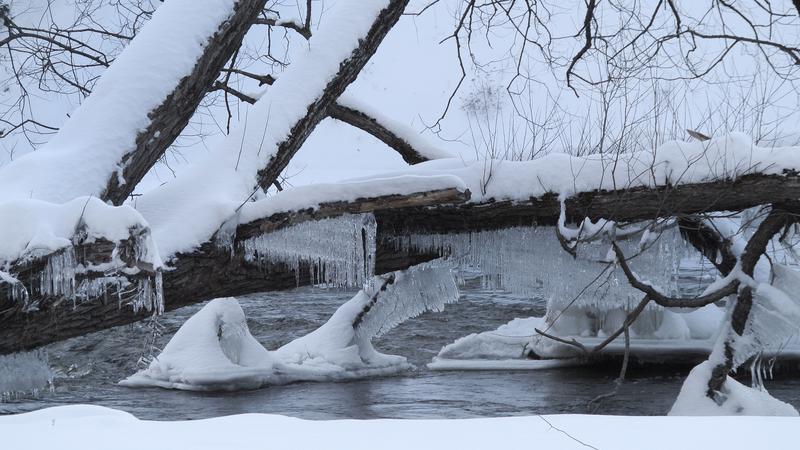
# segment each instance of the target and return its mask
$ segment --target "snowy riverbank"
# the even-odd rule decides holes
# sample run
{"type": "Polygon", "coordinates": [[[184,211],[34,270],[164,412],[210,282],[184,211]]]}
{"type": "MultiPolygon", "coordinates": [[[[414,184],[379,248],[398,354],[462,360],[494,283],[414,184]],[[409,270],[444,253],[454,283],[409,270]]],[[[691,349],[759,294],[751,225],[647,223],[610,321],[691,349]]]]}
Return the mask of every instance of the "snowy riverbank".
{"type": "Polygon", "coordinates": [[[26,414],[0,417],[0,433],[3,437],[3,448],[10,450],[58,448],[62,450],[123,449],[260,449],[278,448],[315,449],[436,449],[457,448],[461,450],[499,448],[584,449],[621,450],[695,448],[724,448],[728,450],[757,448],[796,449],[799,418],[751,417],[641,417],[557,415],[455,420],[367,420],[311,421],[277,415],[245,414],[204,420],[171,422],[142,421],[125,412],[91,405],[78,405],[46,409],[26,414]]]}

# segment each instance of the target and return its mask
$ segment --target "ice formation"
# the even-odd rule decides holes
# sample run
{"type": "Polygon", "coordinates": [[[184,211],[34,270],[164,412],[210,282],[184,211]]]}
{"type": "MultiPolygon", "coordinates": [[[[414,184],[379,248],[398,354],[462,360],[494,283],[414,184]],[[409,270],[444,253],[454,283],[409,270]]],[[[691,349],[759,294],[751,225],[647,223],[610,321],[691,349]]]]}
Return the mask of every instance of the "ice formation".
{"type": "Polygon", "coordinates": [[[797,342],[797,338],[800,333],[800,274],[788,267],[780,264],[773,264],[773,273],[774,277],[772,285],[761,283],[756,289],[753,296],[753,303],[743,336],[738,338],[735,343],[735,354],[734,365],[738,366],[763,352],[770,353],[778,353],[791,342],[797,342]]]}
{"type": "MultiPolygon", "coordinates": [[[[619,310],[609,311],[605,317],[605,328],[593,334],[591,317],[583,310],[575,308],[561,315],[556,326],[549,328],[545,317],[516,318],[494,330],[467,335],[443,347],[434,359],[431,367],[480,368],[488,361],[503,360],[508,361],[533,357],[540,358],[569,359],[581,355],[575,348],[538,335],[536,329],[545,330],[549,333],[568,338],[573,337],[588,347],[599,344],[607,335],[620,327],[626,314],[619,310]]],[[[644,320],[657,321],[658,325],[646,324],[646,331],[632,336],[631,351],[642,356],[650,356],[688,351],[706,353],[711,351],[725,311],[713,304],[699,309],[677,313],[667,310],[653,310],[653,314],[644,320]]],[[[619,337],[607,347],[607,352],[618,352],[624,349],[624,337],[619,337]]]]}
{"type": "Polygon", "coordinates": [[[12,299],[23,304],[26,310],[36,310],[39,298],[58,297],[76,302],[114,292],[120,304],[131,304],[134,308],[161,311],[163,306],[160,270],[162,263],[147,224],[137,211],[127,206],[113,207],[94,197],[83,197],[61,204],[28,199],[0,202],[0,233],[7,238],[0,241],[0,288],[9,289],[12,299]],[[89,244],[99,240],[108,241],[116,246],[108,262],[80,261],[75,249],[82,244],[89,244]],[[14,270],[24,271],[28,264],[42,264],[35,276],[18,277],[14,270]],[[152,267],[155,273],[143,273],[139,265],[152,267]]]}
{"type": "MultiPolygon", "coordinates": [[[[607,240],[601,239],[583,243],[577,247],[578,255],[575,259],[563,250],[556,237],[555,229],[551,227],[516,227],[507,229],[447,235],[414,235],[397,238],[397,246],[403,249],[432,250],[455,260],[462,267],[476,268],[485,274],[486,283],[519,294],[535,296],[541,295],[555,306],[565,303],[572,303],[578,306],[606,308],[621,305],[635,305],[641,297],[640,292],[629,286],[621,271],[613,266],[613,258],[609,257],[610,246],[607,240]]],[[[678,291],[677,276],[678,267],[685,254],[685,246],[676,229],[670,228],[650,243],[644,251],[640,251],[638,239],[620,240],[620,245],[631,258],[630,264],[640,277],[655,283],[668,295],[678,291]]]]}
{"type": "Polygon", "coordinates": [[[726,379],[721,394],[726,400],[720,405],[706,395],[707,384],[714,366],[711,361],[705,361],[693,369],[685,381],[677,398],[668,415],[687,416],[730,415],[787,416],[798,416],[798,411],[792,406],[772,397],[765,391],[752,388],[743,385],[730,377],[726,379]]]}
{"type": "Polygon", "coordinates": [[[269,352],[254,339],[249,331],[244,314],[236,300],[232,298],[214,299],[184,323],[157,357],[151,363],[149,367],[120,382],[124,386],[154,386],[190,390],[223,389],[232,386],[239,389],[257,388],[267,383],[272,376],[272,358],[269,352]]]}
{"type": "Polygon", "coordinates": [[[148,367],[121,381],[121,385],[133,387],[155,386],[189,390],[223,390],[244,389],[303,380],[317,381],[350,379],[368,376],[393,374],[411,368],[405,357],[379,353],[372,345],[371,340],[405,320],[428,310],[441,310],[445,304],[458,300],[458,291],[449,268],[423,265],[376,279],[339,308],[325,324],[310,333],[291,342],[274,351],[269,351],[259,344],[249,332],[244,314],[236,299],[230,298],[213,300],[186,322],[159,355],[151,361],[148,367]]]}
{"type": "Polygon", "coordinates": [[[308,264],[311,268],[313,284],[326,284],[345,287],[360,287],[374,275],[376,239],[376,223],[373,214],[356,214],[305,222],[247,239],[242,244],[246,261],[269,262],[283,262],[292,267],[299,276],[300,264],[308,264]]]}
{"type": "Polygon", "coordinates": [[[47,354],[45,350],[34,350],[34,351],[0,355],[0,401],[9,400],[21,395],[35,394],[43,389],[49,388],[52,382],[53,374],[49,366],[47,354]]]}

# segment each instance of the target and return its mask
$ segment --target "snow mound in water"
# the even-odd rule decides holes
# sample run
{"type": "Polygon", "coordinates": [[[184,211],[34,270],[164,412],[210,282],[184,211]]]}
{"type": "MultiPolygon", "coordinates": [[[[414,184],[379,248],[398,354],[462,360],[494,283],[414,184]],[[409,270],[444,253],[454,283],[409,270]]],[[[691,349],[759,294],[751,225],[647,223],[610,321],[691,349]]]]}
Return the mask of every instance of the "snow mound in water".
{"type": "Polygon", "coordinates": [[[287,379],[319,380],[356,378],[366,376],[392,374],[412,368],[405,357],[378,353],[370,342],[372,336],[362,339],[357,338],[353,322],[372,298],[361,290],[355,297],[341,306],[325,324],[308,334],[285,345],[273,353],[283,364],[281,368],[287,379]]]}
{"type": "Polygon", "coordinates": [[[764,390],[758,390],[743,385],[729,376],[725,381],[722,394],[726,397],[725,401],[720,405],[706,395],[707,383],[711,376],[714,364],[709,361],[705,361],[694,368],[685,381],[669,415],[680,416],[699,416],[742,415],[765,416],[798,416],[798,412],[794,407],[771,396],[764,390]]]}
{"type": "Polygon", "coordinates": [[[120,382],[123,386],[155,386],[189,390],[257,388],[267,383],[273,374],[273,359],[268,351],[250,334],[244,313],[235,298],[222,298],[213,300],[186,321],[172,338],[159,356],[152,361],[149,367],[120,382]]]}
{"type": "Polygon", "coordinates": [[[153,386],[189,390],[225,390],[252,389],[271,384],[281,384],[296,381],[315,381],[338,380],[393,374],[413,368],[404,357],[379,353],[373,346],[370,339],[427,310],[441,310],[445,304],[458,300],[458,291],[449,268],[417,267],[385,278],[375,277],[373,289],[363,290],[337,309],[330,319],[318,329],[287,344],[275,351],[268,351],[250,334],[244,313],[235,298],[215,299],[188,320],[178,331],[159,356],[145,369],[120,382],[122,386],[137,387],[153,386]]]}
{"type": "Polygon", "coordinates": [[[527,318],[517,318],[508,323],[501,326],[495,330],[471,334],[460,338],[442,348],[437,356],[437,359],[488,359],[519,358],[523,357],[526,345],[531,339],[536,328],[542,328],[545,319],[537,316],[527,318]]]}

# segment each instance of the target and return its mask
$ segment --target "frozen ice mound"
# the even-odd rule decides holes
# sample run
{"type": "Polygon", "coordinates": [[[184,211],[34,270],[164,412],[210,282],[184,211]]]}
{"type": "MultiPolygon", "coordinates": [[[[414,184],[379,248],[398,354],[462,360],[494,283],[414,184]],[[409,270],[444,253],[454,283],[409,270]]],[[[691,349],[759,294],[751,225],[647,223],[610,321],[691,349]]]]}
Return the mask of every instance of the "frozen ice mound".
{"type": "Polygon", "coordinates": [[[176,333],[157,358],[152,361],[149,367],[120,382],[124,386],[154,386],[190,390],[238,389],[257,388],[267,383],[273,376],[273,359],[269,352],[252,336],[247,325],[245,316],[237,300],[233,298],[222,298],[213,300],[187,320],[176,333]]]}
{"type": "Polygon", "coordinates": [[[146,368],[120,382],[125,387],[158,387],[189,390],[228,390],[253,389],[272,384],[282,384],[297,381],[333,381],[398,373],[412,368],[405,357],[380,353],[373,347],[371,340],[406,320],[429,310],[439,311],[448,303],[458,300],[458,290],[449,268],[422,266],[376,278],[370,286],[339,307],[327,322],[317,329],[273,351],[266,350],[250,333],[244,313],[235,298],[214,299],[184,323],[164,349],[146,368]]]}

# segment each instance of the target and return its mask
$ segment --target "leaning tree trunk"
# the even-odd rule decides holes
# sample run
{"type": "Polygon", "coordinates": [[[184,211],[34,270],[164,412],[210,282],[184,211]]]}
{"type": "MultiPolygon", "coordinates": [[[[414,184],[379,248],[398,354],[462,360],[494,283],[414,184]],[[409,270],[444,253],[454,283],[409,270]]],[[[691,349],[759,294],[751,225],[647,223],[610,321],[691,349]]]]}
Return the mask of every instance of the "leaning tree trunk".
{"type": "Polygon", "coordinates": [[[109,177],[107,186],[101,195],[102,199],[119,206],[125,201],[144,176],[182,132],[204,97],[211,87],[226,63],[242,44],[243,38],[266,4],[266,0],[238,0],[234,6],[232,15],[220,24],[216,32],[204,46],[205,50],[197,61],[192,71],[181,79],[159,106],[149,113],[150,124],[136,134],[135,145],[120,160],[121,173],[116,171],[109,177]]]}
{"type": "MultiPolygon", "coordinates": [[[[753,290],[750,286],[743,286],[738,293],[731,317],[731,322],[723,346],[724,355],[722,360],[713,368],[711,376],[708,382],[707,396],[721,403],[722,399],[717,398],[722,389],[729,373],[735,369],[736,351],[736,342],[744,335],[754,301],[753,290]]],[[[773,204],[772,209],[749,240],[739,261],[741,270],[747,276],[752,277],[757,263],[766,250],[770,240],[786,226],[797,221],[797,216],[800,206],[794,201],[781,204],[773,204]]]]}

